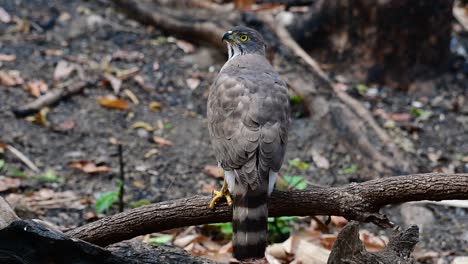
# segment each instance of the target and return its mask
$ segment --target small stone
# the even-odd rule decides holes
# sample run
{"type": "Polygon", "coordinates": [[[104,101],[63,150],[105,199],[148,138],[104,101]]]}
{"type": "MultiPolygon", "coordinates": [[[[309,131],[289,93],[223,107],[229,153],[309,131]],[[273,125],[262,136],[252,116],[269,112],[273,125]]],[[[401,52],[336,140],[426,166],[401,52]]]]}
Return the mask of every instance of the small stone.
{"type": "Polygon", "coordinates": [[[409,225],[416,224],[420,229],[422,234],[424,229],[433,225],[435,221],[435,218],[433,214],[430,210],[423,206],[412,204],[403,204],[400,209],[401,214],[405,225],[409,225]]]}

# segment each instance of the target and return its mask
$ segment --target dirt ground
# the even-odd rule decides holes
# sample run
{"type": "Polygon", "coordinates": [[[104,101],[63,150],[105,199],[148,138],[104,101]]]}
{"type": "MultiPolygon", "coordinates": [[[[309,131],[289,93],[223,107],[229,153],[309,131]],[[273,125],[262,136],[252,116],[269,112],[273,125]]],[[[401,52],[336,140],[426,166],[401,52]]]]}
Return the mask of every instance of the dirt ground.
{"type": "MultiPolygon", "coordinates": [[[[107,1],[55,0],[6,1],[0,0],[0,4],[9,14],[31,22],[21,26],[17,23],[0,23],[0,54],[15,54],[16,60],[0,62],[0,70],[18,70],[25,83],[35,80],[43,80],[50,90],[61,83],[72,83],[83,79],[97,81],[82,92],[52,106],[47,116],[48,126],[39,125],[15,116],[11,110],[35,99],[21,84],[12,87],[0,86],[0,142],[12,145],[32,160],[42,171],[53,170],[60,179],[56,182],[46,182],[33,179],[22,179],[19,188],[3,190],[2,197],[14,194],[30,195],[43,188],[58,192],[70,190],[89,202],[82,208],[51,208],[39,211],[24,211],[22,216],[39,218],[60,226],[64,230],[83,224],[94,219],[88,215],[95,211],[93,201],[102,193],[117,189],[119,165],[115,141],[123,142],[126,177],[125,184],[125,201],[129,204],[143,199],[152,202],[210,193],[213,187],[219,187],[220,180],[203,172],[205,165],[215,165],[215,159],[210,146],[205,118],[208,88],[224,62],[225,55],[208,47],[193,46],[161,33],[158,29],[141,25],[116,12],[107,1]],[[131,103],[128,110],[107,109],[96,102],[97,98],[114,93],[112,86],[102,80],[104,72],[121,72],[135,67],[139,71],[123,81],[119,93],[120,97],[131,103]],[[69,167],[69,162],[86,161],[112,168],[111,173],[91,174],[69,167]],[[61,60],[73,63],[78,70],[61,80],[53,80],[54,71],[61,60]],[[131,127],[138,121],[146,122],[156,129],[152,131],[131,127]],[[173,145],[158,144],[153,141],[154,136],[169,140],[173,145]],[[130,90],[137,98],[139,103],[132,102],[124,90],[130,90]],[[162,107],[156,111],[150,110],[149,104],[159,102],[162,107]]],[[[350,89],[350,93],[364,103],[404,150],[410,153],[417,163],[419,172],[443,171],[448,172],[468,172],[468,76],[461,70],[452,70],[436,79],[417,82],[407,91],[400,91],[387,87],[368,87],[364,90],[350,89]],[[388,118],[388,114],[408,114],[400,118],[388,118]]],[[[354,165],[345,148],[326,135],[321,135],[307,117],[297,118],[294,111],[286,160],[298,158],[310,164],[306,172],[298,172],[312,185],[337,186],[368,178],[357,170],[348,170],[354,165]],[[329,162],[329,168],[314,163],[311,154],[316,151],[329,162]]],[[[468,209],[421,203],[404,207],[390,205],[384,212],[397,224],[405,226],[415,221],[424,227],[416,251],[422,253],[435,252],[448,262],[455,256],[468,255],[468,209]]],[[[28,168],[13,155],[7,152],[0,156],[8,166],[33,174],[28,168]]],[[[389,232],[370,225],[363,225],[373,232],[387,234],[389,232]]],[[[290,171],[286,163],[282,172],[290,171]]],[[[355,86],[348,76],[350,87],[355,86]]]]}

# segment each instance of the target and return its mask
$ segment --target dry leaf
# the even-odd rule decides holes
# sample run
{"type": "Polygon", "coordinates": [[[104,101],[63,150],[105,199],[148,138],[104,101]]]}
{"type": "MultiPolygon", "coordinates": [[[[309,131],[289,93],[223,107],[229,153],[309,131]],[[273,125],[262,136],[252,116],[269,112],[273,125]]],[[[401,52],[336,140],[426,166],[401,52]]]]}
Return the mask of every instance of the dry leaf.
{"type": "Polygon", "coordinates": [[[254,2],[254,0],[236,0],[234,1],[235,7],[236,9],[243,10],[250,8],[251,6],[254,2]]]}
{"type": "Polygon", "coordinates": [[[4,54],[0,53],[0,62],[3,61],[7,62],[11,62],[16,60],[16,56],[13,54],[4,54]]]}
{"type": "Polygon", "coordinates": [[[81,210],[85,208],[85,206],[82,202],[82,199],[75,193],[71,191],[60,192],[56,192],[50,189],[40,189],[40,190],[31,194],[24,195],[22,194],[11,194],[6,197],[6,200],[14,207],[20,207],[27,208],[34,212],[41,213],[45,209],[74,209],[81,210]]]}
{"type": "Polygon", "coordinates": [[[146,188],[146,184],[145,186],[144,182],[137,180],[136,180],[132,182],[132,185],[137,188],[140,189],[144,189],[146,188]]]}
{"type": "Polygon", "coordinates": [[[23,79],[22,79],[19,71],[11,70],[9,71],[0,71],[0,85],[11,86],[9,87],[19,85],[24,83],[23,79]]]}
{"type": "Polygon", "coordinates": [[[122,84],[122,81],[118,78],[108,73],[104,73],[104,77],[110,84],[115,94],[117,94],[121,91],[120,90],[122,84]]]}
{"type": "Polygon", "coordinates": [[[217,166],[210,165],[206,165],[203,170],[203,171],[206,175],[211,176],[216,178],[220,178],[224,177],[224,173],[223,169],[217,166]]]}
{"type": "Polygon", "coordinates": [[[117,60],[123,60],[129,62],[136,61],[140,61],[144,59],[144,54],[140,52],[136,51],[131,51],[119,50],[115,52],[114,52],[112,56],[112,59],[117,60]]]}
{"type": "Polygon", "coordinates": [[[21,180],[17,178],[5,177],[0,177],[0,192],[6,191],[12,189],[16,189],[20,186],[21,182],[21,180]]]}
{"type": "Polygon", "coordinates": [[[25,87],[28,92],[32,95],[36,97],[38,97],[44,93],[48,90],[48,85],[44,82],[41,80],[34,80],[27,83],[26,83],[25,87]]]}
{"type": "Polygon", "coordinates": [[[177,46],[185,52],[183,53],[192,53],[195,49],[194,45],[186,41],[182,40],[177,40],[176,43],[177,46]]]}
{"type": "Polygon", "coordinates": [[[48,128],[49,124],[47,120],[47,115],[49,112],[49,108],[47,107],[43,107],[38,113],[33,116],[29,116],[25,118],[27,121],[41,125],[48,128]]]}
{"type": "Polygon", "coordinates": [[[134,67],[129,69],[118,71],[116,74],[117,78],[123,80],[127,79],[133,75],[139,72],[139,68],[138,67],[134,67]]]}
{"type": "Polygon", "coordinates": [[[398,121],[403,121],[401,122],[407,121],[411,119],[411,115],[407,113],[402,113],[398,114],[392,113],[388,113],[384,110],[382,109],[379,109],[375,110],[375,113],[385,119],[389,120],[398,121]]]}
{"type": "Polygon", "coordinates": [[[53,74],[53,79],[57,81],[58,80],[64,79],[68,77],[75,69],[75,65],[64,60],[62,60],[58,62],[53,74]]]}
{"type": "Polygon", "coordinates": [[[202,235],[198,234],[189,234],[191,235],[179,236],[174,240],[173,244],[178,247],[182,247],[181,248],[185,247],[191,243],[195,241],[200,241],[202,237],[202,235]]]}
{"type": "Polygon", "coordinates": [[[104,165],[100,165],[98,167],[94,162],[88,161],[75,161],[75,162],[68,163],[70,167],[78,169],[84,172],[89,174],[106,173],[110,172],[113,170],[109,167],[104,165]]]}
{"type": "Polygon", "coordinates": [[[131,100],[133,104],[138,105],[139,103],[139,101],[137,97],[132,91],[128,89],[124,89],[123,91],[126,96],[131,100]]]}
{"type": "Polygon", "coordinates": [[[315,164],[318,168],[324,169],[328,169],[330,166],[330,164],[327,158],[326,158],[317,151],[318,150],[312,149],[311,152],[312,158],[315,164]]]}
{"type": "Polygon", "coordinates": [[[375,252],[383,250],[388,242],[388,238],[387,238],[383,236],[376,236],[366,230],[360,230],[359,235],[360,235],[360,239],[363,243],[368,252],[375,252]]]}
{"type": "Polygon", "coordinates": [[[131,126],[131,128],[135,129],[142,128],[149,132],[153,131],[153,127],[149,124],[145,122],[141,121],[138,121],[134,123],[131,126]]]}
{"type": "Polygon", "coordinates": [[[202,186],[201,191],[205,193],[213,193],[214,189],[215,191],[215,186],[211,184],[203,183],[202,186]]]}
{"type": "Polygon", "coordinates": [[[159,152],[159,150],[155,148],[151,149],[144,154],[144,158],[149,158],[153,156],[158,154],[159,152]]]}
{"type": "Polygon", "coordinates": [[[115,109],[126,110],[130,108],[129,103],[121,99],[112,96],[108,96],[106,97],[101,97],[97,99],[97,102],[101,105],[105,107],[115,109]]]}
{"type": "Polygon", "coordinates": [[[154,137],[153,138],[154,142],[158,144],[158,145],[165,146],[170,146],[174,144],[170,141],[161,137],[157,136],[156,136],[154,137]]]}
{"type": "Polygon", "coordinates": [[[46,56],[62,56],[64,54],[63,50],[57,49],[46,49],[45,52],[44,52],[46,56]]]}
{"type": "Polygon", "coordinates": [[[4,8],[0,7],[0,22],[5,23],[10,23],[12,18],[11,17],[11,16],[4,8]]]}
{"type": "Polygon", "coordinates": [[[97,216],[95,212],[90,211],[85,213],[84,212],[83,218],[88,221],[97,220],[98,217],[97,216]]]}
{"type": "Polygon", "coordinates": [[[160,103],[158,102],[150,102],[149,107],[150,110],[153,111],[157,111],[161,110],[161,106],[162,107],[160,103]]]}
{"type": "Polygon", "coordinates": [[[331,223],[336,227],[342,228],[343,227],[348,223],[348,220],[345,218],[341,216],[331,216],[331,223]]]}
{"type": "Polygon", "coordinates": [[[67,119],[53,128],[57,131],[61,131],[64,132],[73,129],[75,126],[76,125],[74,120],[72,119],[67,119]]]}
{"type": "Polygon", "coordinates": [[[196,78],[190,78],[186,79],[186,82],[188,86],[191,90],[195,90],[199,85],[200,84],[200,80],[196,78]]]}
{"type": "Polygon", "coordinates": [[[320,242],[321,246],[325,248],[330,250],[332,247],[337,238],[337,235],[335,234],[322,234],[320,238],[320,242]]]}

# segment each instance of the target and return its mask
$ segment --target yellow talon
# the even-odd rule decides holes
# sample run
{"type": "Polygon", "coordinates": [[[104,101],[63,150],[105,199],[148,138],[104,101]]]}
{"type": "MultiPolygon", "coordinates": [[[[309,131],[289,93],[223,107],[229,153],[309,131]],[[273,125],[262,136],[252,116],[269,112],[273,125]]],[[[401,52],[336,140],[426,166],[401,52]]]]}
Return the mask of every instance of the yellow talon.
{"type": "Polygon", "coordinates": [[[229,206],[230,206],[234,203],[233,202],[228,189],[227,183],[225,180],[221,189],[222,190],[218,191],[214,190],[213,193],[215,195],[210,202],[209,207],[210,209],[214,209],[216,204],[219,199],[224,198],[225,198],[229,206]]]}

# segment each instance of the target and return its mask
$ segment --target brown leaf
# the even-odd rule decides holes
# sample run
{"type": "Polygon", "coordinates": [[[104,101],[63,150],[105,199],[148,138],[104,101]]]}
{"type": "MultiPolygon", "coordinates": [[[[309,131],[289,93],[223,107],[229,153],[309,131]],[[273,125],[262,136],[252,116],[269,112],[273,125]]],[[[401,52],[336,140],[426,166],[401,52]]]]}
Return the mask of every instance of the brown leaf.
{"type": "Polygon", "coordinates": [[[203,170],[203,171],[206,175],[211,176],[216,178],[220,178],[224,177],[224,173],[223,169],[217,166],[210,165],[206,165],[203,170]]]}
{"type": "Polygon", "coordinates": [[[331,216],[331,223],[335,226],[341,228],[345,226],[348,222],[349,221],[345,218],[341,216],[331,216]]]}
{"type": "Polygon", "coordinates": [[[363,243],[366,249],[370,252],[376,252],[384,249],[389,239],[383,236],[376,236],[366,230],[362,230],[358,233],[360,233],[360,239],[363,243]]]}
{"type": "Polygon", "coordinates": [[[4,54],[0,53],[0,62],[3,61],[7,62],[11,62],[16,60],[16,56],[13,54],[4,54]]]}
{"type": "Polygon", "coordinates": [[[171,141],[158,136],[154,136],[156,137],[153,137],[154,142],[158,144],[158,145],[165,146],[171,146],[174,144],[171,141]]]}
{"type": "Polygon", "coordinates": [[[104,73],[104,77],[110,84],[115,94],[117,94],[121,91],[120,90],[122,84],[122,80],[108,73],[104,73]]]}
{"type": "Polygon", "coordinates": [[[123,110],[127,110],[130,108],[129,103],[121,99],[113,97],[114,96],[108,96],[106,97],[102,97],[97,99],[98,103],[103,106],[109,108],[123,110]]]}
{"type": "Polygon", "coordinates": [[[153,111],[157,111],[161,110],[161,103],[157,102],[150,102],[149,107],[150,110],[153,111]]]}
{"type": "Polygon", "coordinates": [[[58,80],[64,79],[68,77],[75,69],[76,68],[75,65],[64,60],[62,60],[57,63],[57,64],[53,74],[53,79],[57,81],[58,80]]]}
{"type": "Polygon", "coordinates": [[[20,186],[21,182],[21,180],[17,178],[5,177],[0,177],[0,192],[6,191],[12,189],[16,189],[20,186]]]}
{"type": "Polygon", "coordinates": [[[73,129],[75,126],[76,125],[74,120],[72,119],[67,119],[53,128],[57,131],[61,131],[64,132],[73,129]]]}
{"type": "Polygon", "coordinates": [[[132,183],[133,186],[139,189],[143,189],[142,190],[146,188],[146,186],[144,182],[138,180],[134,180],[132,183]]]}
{"type": "Polygon", "coordinates": [[[251,6],[254,2],[254,0],[235,0],[234,2],[236,9],[242,10],[250,8],[251,6]]]}
{"type": "Polygon", "coordinates": [[[88,221],[97,220],[98,217],[97,216],[94,212],[90,211],[85,213],[84,212],[83,218],[88,221]]]}
{"type": "Polygon", "coordinates": [[[64,52],[62,51],[64,50],[56,49],[46,49],[44,52],[46,56],[62,56],[64,52]]]}
{"type": "Polygon", "coordinates": [[[88,161],[75,161],[75,162],[68,163],[70,167],[78,169],[84,172],[89,174],[106,173],[110,172],[113,170],[109,167],[104,165],[100,165],[98,167],[94,162],[88,161]]]}
{"type": "Polygon", "coordinates": [[[20,72],[18,71],[11,70],[9,71],[0,71],[0,85],[11,86],[9,87],[14,86],[22,84],[24,82],[20,75],[20,72]]]}
{"type": "Polygon", "coordinates": [[[388,120],[399,121],[407,121],[411,119],[411,115],[407,113],[387,113],[385,110],[381,109],[377,109],[375,112],[375,113],[383,118],[388,120]]]}
{"type": "Polygon", "coordinates": [[[153,127],[149,124],[145,122],[141,121],[137,121],[131,125],[131,128],[136,129],[140,128],[144,129],[149,132],[153,131],[153,127]]]}
{"type": "Polygon", "coordinates": [[[36,97],[38,97],[44,93],[48,90],[48,85],[44,82],[41,80],[34,80],[27,83],[26,83],[25,87],[27,91],[31,94],[36,97]]]}
{"type": "Polygon", "coordinates": [[[25,119],[30,122],[41,125],[41,126],[48,127],[49,125],[48,121],[47,120],[47,115],[49,111],[49,109],[48,107],[44,107],[37,113],[35,115],[26,117],[25,119]]]}
{"type": "Polygon", "coordinates": [[[192,53],[195,49],[194,45],[186,41],[182,40],[177,40],[176,43],[177,46],[185,52],[183,53],[192,53]]]}
{"type": "Polygon", "coordinates": [[[71,191],[60,192],[56,192],[50,189],[40,189],[39,191],[26,194],[28,195],[18,194],[11,194],[6,197],[6,200],[14,207],[20,206],[28,209],[34,212],[39,213],[45,209],[77,209],[79,210],[84,209],[85,205],[82,203],[82,199],[75,193],[71,191]]]}

